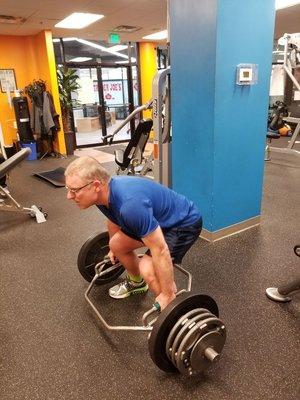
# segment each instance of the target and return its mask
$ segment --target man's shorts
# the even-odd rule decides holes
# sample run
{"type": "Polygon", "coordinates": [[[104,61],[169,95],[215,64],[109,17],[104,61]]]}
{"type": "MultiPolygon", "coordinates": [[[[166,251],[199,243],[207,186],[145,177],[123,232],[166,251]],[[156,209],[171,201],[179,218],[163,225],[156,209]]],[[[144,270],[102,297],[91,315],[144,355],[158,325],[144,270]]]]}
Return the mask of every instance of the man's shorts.
{"type": "MultiPolygon", "coordinates": [[[[167,243],[170,253],[174,263],[180,264],[184,256],[190,248],[195,242],[198,239],[202,229],[202,217],[197,222],[191,225],[183,227],[177,227],[165,229],[162,229],[166,243],[167,243]]],[[[126,235],[141,242],[143,241],[140,238],[123,231],[126,235]]],[[[150,249],[145,253],[150,255],[150,249]]]]}
{"type": "Polygon", "coordinates": [[[165,229],[162,230],[167,244],[168,244],[169,250],[174,263],[179,264],[181,263],[184,256],[190,248],[195,242],[198,239],[202,229],[202,218],[193,224],[185,227],[181,227],[165,229]]]}

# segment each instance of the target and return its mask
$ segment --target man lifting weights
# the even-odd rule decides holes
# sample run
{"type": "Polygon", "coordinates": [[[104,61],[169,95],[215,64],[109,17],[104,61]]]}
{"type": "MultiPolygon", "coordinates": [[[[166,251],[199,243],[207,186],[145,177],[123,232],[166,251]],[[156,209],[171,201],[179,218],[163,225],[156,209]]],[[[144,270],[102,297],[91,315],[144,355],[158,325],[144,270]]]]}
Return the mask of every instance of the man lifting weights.
{"type": "Polygon", "coordinates": [[[80,209],[86,209],[95,204],[108,219],[107,223],[110,240],[109,245],[110,250],[109,255],[112,264],[118,259],[127,271],[125,281],[113,286],[109,291],[110,296],[117,299],[125,298],[133,294],[144,293],[150,288],[162,310],[175,298],[176,290],[172,260],[176,263],[181,263],[183,257],[199,236],[202,228],[202,218],[194,203],[182,195],[147,178],[131,176],[115,176],[111,177],[108,173],[94,157],[79,157],[69,165],[65,171],[67,194],[68,200],[74,200],[80,209]],[[133,250],[144,246],[148,247],[148,252],[139,259],[133,250]]]}

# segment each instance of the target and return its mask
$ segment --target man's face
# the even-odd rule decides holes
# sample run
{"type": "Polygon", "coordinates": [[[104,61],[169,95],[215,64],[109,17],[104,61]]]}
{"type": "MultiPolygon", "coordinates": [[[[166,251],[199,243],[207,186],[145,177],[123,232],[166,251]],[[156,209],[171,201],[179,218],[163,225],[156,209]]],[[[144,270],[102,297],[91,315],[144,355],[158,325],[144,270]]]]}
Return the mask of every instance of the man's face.
{"type": "Polygon", "coordinates": [[[66,179],[67,197],[68,200],[74,200],[80,209],[85,209],[96,203],[97,195],[95,190],[93,181],[85,181],[75,175],[67,176],[66,179]]]}

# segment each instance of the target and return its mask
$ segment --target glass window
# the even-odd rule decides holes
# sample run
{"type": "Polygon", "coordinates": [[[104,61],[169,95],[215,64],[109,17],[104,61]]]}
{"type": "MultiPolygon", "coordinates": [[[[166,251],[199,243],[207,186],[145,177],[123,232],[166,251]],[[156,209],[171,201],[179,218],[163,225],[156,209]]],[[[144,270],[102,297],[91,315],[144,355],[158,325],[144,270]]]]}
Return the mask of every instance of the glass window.
{"type": "Polygon", "coordinates": [[[59,39],[54,39],[53,44],[55,56],[57,66],[58,65],[62,65],[63,63],[61,52],[61,48],[60,41],[59,39]]]}
{"type": "Polygon", "coordinates": [[[139,105],[139,86],[138,81],[139,83],[138,76],[138,70],[136,66],[132,66],[132,79],[133,95],[133,99],[134,105],[135,107],[139,105]]]}
{"type": "Polygon", "coordinates": [[[126,106],[128,103],[127,76],[127,69],[123,67],[117,68],[102,68],[102,73],[103,93],[105,105],[109,110],[116,112],[116,119],[124,119],[123,113],[126,113],[126,106]]]}
{"type": "MultiPolygon", "coordinates": [[[[112,133],[118,124],[127,117],[134,107],[139,105],[138,69],[137,64],[137,43],[124,43],[120,45],[111,45],[105,42],[86,40],[75,38],[64,38],[60,39],[53,39],[54,50],[57,64],[63,64],[63,49],[66,66],[77,70],[79,89],[70,96],[74,101],[73,109],[74,123],[76,134],[77,145],[81,146],[99,144],[103,142],[102,136],[112,133]],[[128,99],[130,94],[129,85],[133,88],[133,99],[128,99]],[[129,81],[128,74],[131,67],[133,82],[129,81]],[[101,72],[102,88],[99,87],[98,76],[101,72]],[[101,101],[103,95],[104,105],[101,101]]],[[[115,141],[129,139],[133,127],[128,122],[115,137],[115,141]]]]}
{"type": "MultiPolygon", "coordinates": [[[[65,55],[65,61],[68,63],[80,63],[81,65],[88,64],[93,64],[97,63],[103,65],[107,64],[108,65],[117,64],[115,65],[129,64],[129,58],[134,65],[137,61],[137,48],[135,43],[133,44],[124,43],[117,45],[112,45],[102,41],[96,41],[77,38],[63,38],[63,43],[65,55]]],[[[53,41],[56,58],[56,63],[62,63],[60,44],[59,39],[54,39],[53,41]]]]}

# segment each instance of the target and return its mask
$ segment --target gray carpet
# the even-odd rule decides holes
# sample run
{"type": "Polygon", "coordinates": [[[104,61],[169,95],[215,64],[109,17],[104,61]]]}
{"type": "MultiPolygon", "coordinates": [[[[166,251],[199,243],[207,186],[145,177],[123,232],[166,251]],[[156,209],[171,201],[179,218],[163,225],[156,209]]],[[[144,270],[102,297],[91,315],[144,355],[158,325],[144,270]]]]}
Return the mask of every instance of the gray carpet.
{"type": "MultiPolygon", "coordinates": [[[[66,200],[66,191],[62,188],[57,189],[31,176],[32,172],[66,166],[72,158],[66,160],[48,159],[24,163],[11,173],[10,186],[17,199],[25,205],[38,204],[49,214],[47,223],[39,224],[25,215],[0,212],[0,304],[1,309],[0,328],[0,389],[3,400],[35,400],[140,399],[271,400],[281,398],[285,400],[298,400],[300,396],[299,374],[300,368],[300,323],[300,294],[295,295],[292,303],[280,305],[265,298],[265,287],[282,284],[299,274],[299,258],[293,254],[293,246],[300,241],[300,188],[299,181],[300,169],[283,166],[273,163],[266,164],[261,226],[212,244],[199,240],[183,261],[194,276],[193,286],[194,290],[209,294],[218,301],[221,317],[228,328],[228,339],[220,361],[201,375],[190,379],[176,374],[164,374],[153,364],[148,354],[146,334],[106,332],[97,320],[84,299],[84,294],[87,284],[76,269],[76,259],[80,247],[91,234],[105,229],[104,219],[96,208],[81,211],[66,200]]],[[[95,290],[93,297],[111,324],[128,324],[140,321],[140,315],[153,303],[150,295],[115,301],[108,298],[106,286],[95,290]]],[[[178,277],[179,286],[184,284],[182,277],[178,277]]],[[[113,171],[115,166],[109,163],[109,168],[113,171]]]]}

